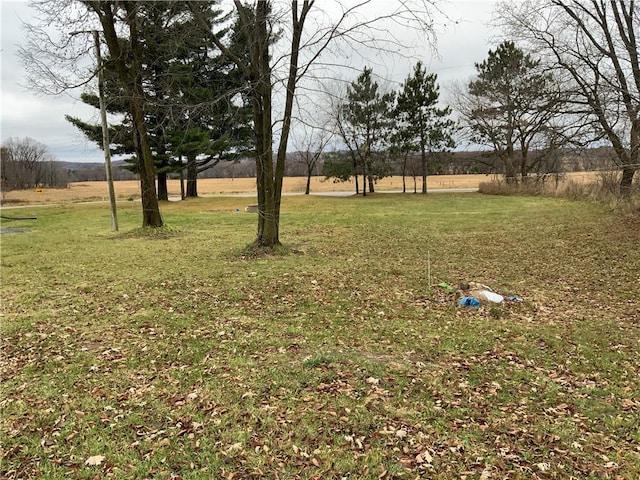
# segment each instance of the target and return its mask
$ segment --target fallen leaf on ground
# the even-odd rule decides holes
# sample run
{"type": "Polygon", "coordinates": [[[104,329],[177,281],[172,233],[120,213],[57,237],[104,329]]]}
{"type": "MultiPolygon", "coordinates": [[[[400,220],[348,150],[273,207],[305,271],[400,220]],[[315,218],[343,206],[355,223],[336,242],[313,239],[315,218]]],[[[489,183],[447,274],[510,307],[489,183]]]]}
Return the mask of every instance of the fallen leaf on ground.
{"type": "Polygon", "coordinates": [[[85,461],[85,465],[88,466],[98,466],[102,464],[106,458],[104,455],[94,455],[96,456],[91,456],[85,461]]]}

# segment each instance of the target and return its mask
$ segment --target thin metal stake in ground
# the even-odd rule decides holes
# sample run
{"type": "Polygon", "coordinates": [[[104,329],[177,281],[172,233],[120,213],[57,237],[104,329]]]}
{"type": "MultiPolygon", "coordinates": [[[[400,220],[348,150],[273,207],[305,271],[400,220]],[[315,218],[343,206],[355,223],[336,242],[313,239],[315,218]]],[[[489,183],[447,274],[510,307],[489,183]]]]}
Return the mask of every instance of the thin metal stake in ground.
{"type": "Polygon", "coordinates": [[[431,284],[432,286],[431,279],[431,272],[430,255],[430,251],[429,249],[427,254],[428,268],[428,287],[429,293],[431,290],[431,284]]]}

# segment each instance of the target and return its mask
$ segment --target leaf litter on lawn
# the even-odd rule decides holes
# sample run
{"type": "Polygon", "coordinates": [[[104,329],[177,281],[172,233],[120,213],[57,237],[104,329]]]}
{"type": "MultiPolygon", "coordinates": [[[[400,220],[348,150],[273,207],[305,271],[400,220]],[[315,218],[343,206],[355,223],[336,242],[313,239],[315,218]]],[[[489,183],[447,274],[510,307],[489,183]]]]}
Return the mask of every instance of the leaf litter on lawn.
{"type": "MultiPolygon", "coordinates": [[[[503,199],[454,196],[456,209],[491,209],[493,218],[470,222],[446,220],[452,204],[445,199],[391,196],[369,202],[292,198],[283,203],[291,240],[314,245],[303,254],[237,260],[226,253],[246,242],[244,226],[222,213],[215,237],[178,225],[181,234],[152,241],[154,264],[166,265],[165,270],[138,265],[140,238],[85,237],[68,249],[68,239],[52,228],[31,238],[44,251],[37,266],[20,256],[20,275],[12,268],[3,270],[4,340],[2,345],[3,475],[7,478],[212,478],[340,478],[349,474],[354,478],[633,478],[638,472],[638,324],[634,317],[638,270],[637,233],[596,207],[539,199],[527,218],[528,230],[519,225],[524,199],[503,199]],[[452,298],[426,294],[426,249],[431,249],[432,273],[437,282],[470,278],[523,297],[526,302],[471,310],[456,307],[452,298]],[[101,465],[84,465],[92,456],[105,456],[101,465]],[[326,223],[329,234],[325,239],[320,227],[326,223]]],[[[3,242],[3,254],[30,247],[14,237],[3,242]]],[[[60,221],[73,222],[76,206],[60,221]]]]}

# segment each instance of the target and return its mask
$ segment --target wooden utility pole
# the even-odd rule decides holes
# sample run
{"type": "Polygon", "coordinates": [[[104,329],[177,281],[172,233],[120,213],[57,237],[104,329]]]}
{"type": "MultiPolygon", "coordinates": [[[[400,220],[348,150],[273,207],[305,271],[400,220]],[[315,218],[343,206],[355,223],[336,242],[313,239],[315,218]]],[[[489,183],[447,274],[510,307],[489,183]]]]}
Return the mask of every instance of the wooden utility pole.
{"type": "Polygon", "coordinates": [[[118,227],[115,191],[113,181],[110,152],[110,143],[107,120],[104,93],[104,77],[103,73],[99,33],[96,29],[92,31],[95,44],[96,58],[96,68],[98,79],[98,83],[99,103],[103,137],[103,145],[105,160],[106,177],[108,185],[112,226],[112,231],[118,231],[118,227]]]}
{"type": "Polygon", "coordinates": [[[104,96],[104,79],[103,74],[99,30],[72,31],[69,35],[73,36],[78,34],[89,33],[93,34],[96,58],[96,75],[98,79],[98,88],[99,104],[103,137],[103,147],[105,159],[105,163],[106,175],[109,193],[112,231],[118,231],[118,226],[116,206],[116,200],[112,172],[110,150],[110,143],[104,96]]]}

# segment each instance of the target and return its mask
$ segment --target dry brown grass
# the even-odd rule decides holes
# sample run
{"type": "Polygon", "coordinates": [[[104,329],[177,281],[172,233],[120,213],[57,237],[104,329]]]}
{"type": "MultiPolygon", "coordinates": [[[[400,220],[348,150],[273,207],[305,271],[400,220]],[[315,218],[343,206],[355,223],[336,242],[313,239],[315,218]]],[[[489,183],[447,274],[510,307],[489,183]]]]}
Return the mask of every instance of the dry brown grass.
{"type": "MultiPolygon", "coordinates": [[[[69,184],[69,188],[61,189],[24,190],[7,192],[4,199],[6,204],[30,204],[71,202],[108,199],[108,192],[106,182],[79,182],[69,184]]],[[[254,178],[237,178],[233,179],[199,179],[198,190],[200,196],[255,193],[256,189],[254,178]]],[[[478,188],[479,184],[494,179],[495,175],[441,175],[428,177],[428,189],[471,188],[478,188]]],[[[312,177],[311,192],[355,191],[354,181],[336,183],[321,176],[312,177]]],[[[139,198],[139,181],[116,181],[115,186],[116,196],[120,199],[139,198]]],[[[287,193],[299,193],[304,192],[306,181],[305,177],[286,177],[284,181],[283,190],[287,193]]],[[[378,191],[402,190],[402,176],[393,176],[381,180],[375,185],[378,191]]],[[[569,173],[566,177],[579,182],[594,178],[594,172],[569,173]]],[[[180,185],[178,180],[169,180],[168,185],[170,198],[180,197],[180,185]]],[[[412,192],[414,187],[412,178],[406,178],[407,191],[412,192]]],[[[417,179],[417,188],[419,192],[421,187],[420,179],[417,179]]]]}
{"type": "Polygon", "coordinates": [[[502,179],[493,179],[479,184],[479,191],[484,194],[513,196],[514,195],[525,195],[530,196],[537,195],[552,196],[574,200],[590,200],[600,204],[606,205],[622,213],[628,213],[637,214],[640,210],[640,182],[635,182],[629,195],[622,195],[620,189],[621,173],[616,171],[603,171],[577,174],[570,174],[556,183],[553,178],[545,182],[515,183],[507,183],[502,179]]]}
{"type": "MultiPolygon", "coordinates": [[[[108,192],[106,182],[79,182],[70,184],[67,189],[52,189],[11,191],[6,194],[5,203],[21,203],[25,204],[38,203],[53,203],[108,199],[108,192]]],[[[254,193],[256,189],[255,178],[237,178],[233,179],[198,179],[198,193],[203,196],[226,194],[237,194],[254,193]]],[[[447,175],[428,177],[428,188],[438,189],[447,188],[477,188],[480,182],[488,180],[492,176],[484,175],[447,175]]],[[[320,176],[312,177],[311,192],[351,191],[355,189],[353,181],[335,183],[320,176]]],[[[120,199],[135,198],[139,197],[139,181],[116,181],[115,186],[116,196],[120,199]]],[[[284,179],[283,190],[289,193],[304,192],[307,178],[299,177],[288,177],[284,179]]],[[[402,190],[402,177],[389,177],[379,181],[376,186],[380,190],[402,190]]],[[[180,185],[178,180],[169,180],[168,185],[170,197],[180,197],[180,185]]],[[[407,191],[413,191],[412,179],[407,179],[407,191]]]]}

